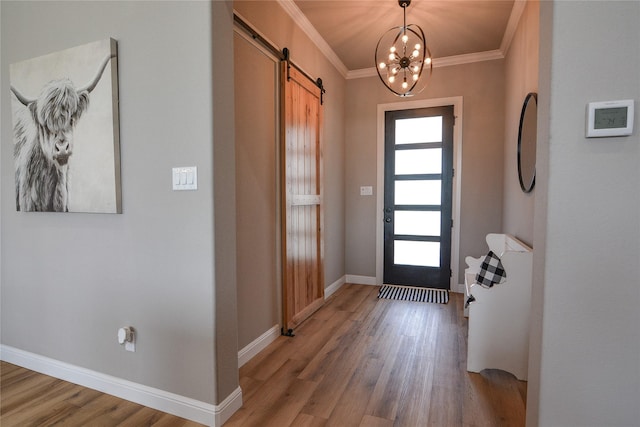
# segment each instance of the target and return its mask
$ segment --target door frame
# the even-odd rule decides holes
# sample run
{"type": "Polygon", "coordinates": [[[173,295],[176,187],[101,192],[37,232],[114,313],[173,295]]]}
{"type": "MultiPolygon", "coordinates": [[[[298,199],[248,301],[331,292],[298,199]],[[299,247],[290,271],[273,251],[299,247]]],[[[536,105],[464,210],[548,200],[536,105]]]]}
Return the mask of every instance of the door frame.
{"type": "Polygon", "coordinates": [[[383,285],[384,257],[384,221],[383,217],[384,203],[385,113],[389,111],[436,107],[453,105],[455,119],[453,133],[453,166],[455,171],[452,184],[452,208],[453,224],[451,238],[451,265],[452,275],[450,283],[450,290],[456,292],[462,292],[459,279],[460,214],[461,187],[462,165],[462,128],[463,96],[409,101],[380,104],[377,105],[377,169],[376,220],[376,285],[383,285]]]}

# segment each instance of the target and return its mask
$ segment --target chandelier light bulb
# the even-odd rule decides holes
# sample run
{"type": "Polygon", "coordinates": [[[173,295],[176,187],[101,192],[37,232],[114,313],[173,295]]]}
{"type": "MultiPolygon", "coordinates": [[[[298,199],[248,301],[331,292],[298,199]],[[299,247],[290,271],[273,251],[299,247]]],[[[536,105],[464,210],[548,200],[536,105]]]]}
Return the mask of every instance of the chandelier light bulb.
{"type": "Polygon", "coordinates": [[[402,41],[405,45],[407,42],[409,37],[407,36],[409,35],[404,34],[402,37],[402,41]]]}
{"type": "Polygon", "coordinates": [[[413,78],[414,81],[417,81],[419,77],[419,74],[413,74],[412,78],[413,78]]]}
{"type": "Polygon", "coordinates": [[[418,50],[414,50],[412,53],[412,56],[415,58],[419,56],[420,54],[418,50]]]}
{"type": "Polygon", "coordinates": [[[395,53],[396,52],[396,48],[395,46],[391,46],[389,50],[390,50],[391,53],[395,53]]]}
{"type": "Polygon", "coordinates": [[[432,61],[430,57],[427,57],[424,62],[427,64],[431,64],[432,61]]]}
{"type": "Polygon", "coordinates": [[[419,43],[417,44],[416,44],[414,48],[416,49],[414,50],[420,50],[421,46],[419,43]]]}
{"type": "Polygon", "coordinates": [[[413,71],[416,73],[418,72],[420,68],[418,67],[420,66],[416,65],[413,67],[413,71]]]}
{"type": "Polygon", "coordinates": [[[408,85],[409,84],[405,81],[403,81],[402,86],[403,89],[407,89],[408,85]]]}
{"type": "Polygon", "coordinates": [[[388,57],[390,61],[393,61],[395,59],[395,55],[396,54],[392,53],[388,55],[390,56],[388,57]]]}
{"type": "Polygon", "coordinates": [[[393,74],[391,77],[390,75],[388,79],[389,83],[394,83],[395,79],[395,77],[393,74]]]}
{"type": "Polygon", "coordinates": [[[379,68],[381,69],[385,69],[386,67],[386,63],[382,62],[379,64],[379,68]]]}

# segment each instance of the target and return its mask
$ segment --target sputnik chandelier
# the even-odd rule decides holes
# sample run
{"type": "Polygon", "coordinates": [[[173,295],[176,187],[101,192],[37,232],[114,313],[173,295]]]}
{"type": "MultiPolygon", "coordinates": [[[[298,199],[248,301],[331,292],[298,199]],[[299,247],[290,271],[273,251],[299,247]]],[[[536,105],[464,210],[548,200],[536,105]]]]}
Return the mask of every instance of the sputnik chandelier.
{"type": "Polygon", "coordinates": [[[426,40],[423,30],[416,24],[406,25],[406,9],[410,4],[412,0],[398,0],[398,4],[403,10],[404,21],[402,26],[392,28],[383,34],[377,44],[375,54],[376,68],[378,75],[385,86],[396,95],[403,97],[415,95],[425,88],[428,79],[432,72],[432,64],[430,51],[426,44],[426,40]]]}

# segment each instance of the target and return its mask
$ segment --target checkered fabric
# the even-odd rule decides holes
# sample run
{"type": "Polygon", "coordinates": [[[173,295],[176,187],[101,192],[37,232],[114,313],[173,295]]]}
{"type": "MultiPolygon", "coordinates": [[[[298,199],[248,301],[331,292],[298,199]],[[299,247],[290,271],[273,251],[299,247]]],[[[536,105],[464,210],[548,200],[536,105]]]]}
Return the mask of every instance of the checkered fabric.
{"type": "Polygon", "coordinates": [[[480,270],[476,277],[476,282],[484,287],[490,288],[495,284],[499,284],[504,282],[506,278],[506,273],[499,257],[495,255],[492,251],[489,251],[482,262],[480,268],[480,270]]]}

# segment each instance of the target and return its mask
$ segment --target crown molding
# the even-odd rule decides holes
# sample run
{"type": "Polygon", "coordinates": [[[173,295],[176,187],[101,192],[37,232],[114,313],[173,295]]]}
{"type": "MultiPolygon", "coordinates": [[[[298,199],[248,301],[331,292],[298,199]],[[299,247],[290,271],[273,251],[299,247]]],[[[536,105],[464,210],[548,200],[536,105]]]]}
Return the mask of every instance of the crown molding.
{"type": "Polygon", "coordinates": [[[528,0],[515,0],[512,9],[499,50],[500,50],[505,56],[510,46],[516,31],[518,24],[526,6],[528,0]]]}
{"type": "MultiPolygon", "coordinates": [[[[432,63],[434,68],[438,68],[450,66],[461,65],[477,62],[489,61],[493,60],[504,59],[504,55],[501,50],[493,50],[491,51],[480,52],[439,58],[434,58],[432,63]]],[[[365,78],[370,77],[377,76],[377,72],[374,67],[349,71],[346,78],[351,79],[365,78]]]]}
{"type": "Polygon", "coordinates": [[[353,79],[364,78],[370,77],[377,76],[377,73],[375,67],[371,67],[369,68],[352,70],[348,71],[348,73],[346,77],[347,80],[353,79]]]}
{"type": "Polygon", "coordinates": [[[489,51],[478,52],[467,54],[438,58],[433,58],[433,67],[437,68],[458,65],[462,65],[471,63],[495,60],[504,59],[504,55],[502,51],[498,49],[489,51]]]}
{"type": "Polygon", "coordinates": [[[277,0],[278,3],[283,9],[303,31],[334,66],[344,78],[346,79],[349,71],[342,61],[302,12],[295,4],[293,0],[277,0]]]}

